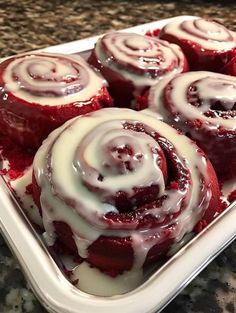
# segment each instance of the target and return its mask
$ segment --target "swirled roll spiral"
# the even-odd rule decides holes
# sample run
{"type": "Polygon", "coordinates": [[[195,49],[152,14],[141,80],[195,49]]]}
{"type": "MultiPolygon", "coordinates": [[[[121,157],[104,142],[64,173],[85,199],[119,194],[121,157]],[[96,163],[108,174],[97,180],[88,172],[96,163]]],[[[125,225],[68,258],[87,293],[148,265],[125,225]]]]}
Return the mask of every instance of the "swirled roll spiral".
{"type": "Polygon", "coordinates": [[[170,81],[154,86],[150,91],[148,99],[148,105],[151,110],[161,113],[166,121],[181,129],[197,142],[200,147],[204,150],[212,162],[221,179],[228,179],[236,177],[236,162],[235,158],[236,152],[236,77],[204,71],[190,72],[181,74],[170,81]]]}
{"type": "Polygon", "coordinates": [[[202,217],[211,218],[219,204],[219,189],[215,173],[209,161],[202,151],[189,139],[155,117],[127,109],[107,108],[71,120],[50,134],[36,154],[33,165],[34,198],[40,208],[45,229],[49,237],[60,240],[92,265],[106,271],[112,270],[121,271],[133,268],[139,268],[166,253],[174,242],[178,242],[186,233],[190,232],[202,217]]]}
{"type": "Polygon", "coordinates": [[[50,132],[67,120],[77,115],[87,113],[105,106],[110,106],[112,102],[110,97],[106,89],[105,81],[96,74],[83,59],[77,56],[69,56],[65,55],[40,53],[41,54],[26,54],[10,58],[0,64],[0,131],[9,136],[15,141],[24,145],[34,147],[39,146],[42,141],[50,132]]]}
{"type": "Polygon", "coordinates": [[[180,48],[175,45],[166,42],[149,36],[144,36],[134,33],[129,33],[116,32],[106,34],[97,42],[93,51],[89,59],[90,63],[101,71],[102,75],[105,77],[109,84],[109,90],[114,100],[116,106],[121,107],[130,107],[132,102],[137,96],[156,82],[164,77],[171,77],[179,73],[187,70],[188,66],[185,57],[180,48]]]}
{"type": "Polygon", "coordinates": [[[161,31],[159,35],[160,38],[176,44],[180,46],[188,59],[190,68],[192,70],[200,70],[219,71],[232,57],[233,53],[236,49],[236,33],[229,30],[224,26],[213,21],[201,19],[202,18],[195,18],[191,20],[180,20],[174,21],[166,25],[161,31]]]}

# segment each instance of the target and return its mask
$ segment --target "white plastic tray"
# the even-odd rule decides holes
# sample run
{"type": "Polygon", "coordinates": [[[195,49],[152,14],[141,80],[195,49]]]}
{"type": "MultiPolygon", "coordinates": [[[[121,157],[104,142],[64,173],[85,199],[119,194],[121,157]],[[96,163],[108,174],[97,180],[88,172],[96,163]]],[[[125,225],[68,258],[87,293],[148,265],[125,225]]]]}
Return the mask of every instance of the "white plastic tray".
{"type": "MultiPolygon", "coordinates": [[[[36,295],[49,312],[64,313],[139,313],[158,312],[170,302],[202,269],[233,241],[236,236],[236,204],[231,205],[210,225],[201,233],[195,237],[159,269],[154,272],[146,282],[133,291],[123,295],[108,297],[93,296],[80,291],[67,280],[37,233],[24,214],[22,209],[7,186],[4,178],[0,177],[0,228],[5,238],[18,260],[36,295]]],[[[98,38],[98,36],[47,48],[39,51],[55,52],[68,54],[86,51],[91,49],[98,38]]],[[[168,22],[175,19],[183,18],[192,19],[190,15],[163,20],[123,30],[144,33],[149,30],[163,27],[168,22]]]]}

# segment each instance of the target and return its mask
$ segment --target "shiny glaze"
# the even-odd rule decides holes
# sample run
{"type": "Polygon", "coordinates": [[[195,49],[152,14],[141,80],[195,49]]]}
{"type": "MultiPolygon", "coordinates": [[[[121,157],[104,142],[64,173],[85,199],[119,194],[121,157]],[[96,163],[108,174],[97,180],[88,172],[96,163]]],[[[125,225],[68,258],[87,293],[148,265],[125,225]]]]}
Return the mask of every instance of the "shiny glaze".
{"type": "Polygon", "coordinates": [[[49,236],[54,239],[58,237],[66,243],[60,235],[61,227],[72,235],[78,254],[97,267],[106,270],[140,269],[149,258],[154,259],[168,249],[171,242],[181,240],[186,233],[192,230],[195,225],[203,216],[210,206],[212,198],[212,187],[207,173],[208,164],[203,153],[198,150],[194,143],[163,122],[156,120],[155,114],[152,116],[126,109],[114,109],[101,110],[79,118],[74,119],[52,133],[37,153],[34,162],[34,175],[37,185],[40,189],[40,201],[44,226],[49,236]],[[126,212],[120,212],[114,203],[107,201],[107,194],[125,193],[128,198],[132,198],[138,187],[142,186],[148,195],[150,187],[157,185],[156,198],[144,204],[135,203],[133,207],[126,212]],[[160,148],[168,160],[168,176],[166,180],[159,166],[160,148]],[[124,160],[130,159],[130,150],[135,158],[131,160],[132,170],[118,166],[111,169],[107,165],[110,161],[124,165],[124,160]],[[125,143],[130,149],[118,153],[116,148],[120,148],[125,143]],[[68,141],[66,152],[60,153],[68,141]],[[127,251],[127,260],[120,257],[127,251]],[[116,261],[112,258],[113,253],[117,255],[116,261]],[[171,181],[177,181],[173,186],[171,181]]]}
{"type": "Polygon", "coordinates": [[[97,42],[93,51],[89,59],[89,63],[99,69],[102,74],[107,80],[109,84],[109,89],[115,101],[115,106],[124,107],[130,107],[134,99],[140,95],[144,90],[163,78],[168,76],[172,77],[178,73],[186,71],[188,67],[185,57],[179,47],[164,41],[148,36],[144,36],[133,33],[117,33],[108,33],[97,42]],[[122,89],[122,95],[120,91],[122,89]]]}
{"type": "Polygon", "coordinates": [[[67,56],[56,54],[26,54],[19,56],[7,59],[0,64],[0,70],[1,74],[0,81],[0,131],[12,138],[12,140],[23,145],[33,147],[38,147],[46,136],[54,129],[67,120],[77,115],[87,113],[105,106],[110,106],[112,101],[106,89],[106,82],[96,74],[83,59],[77,56],[67,56]]]}
{"type": "Polygon", "coordinates": [[[183,21],[184,20],[175,21],[166,25],[161,31],[159,35],[160,38],[176,44],[180,46],[184,52],[189,62],[190,68],[192,70],[199,70],[220,71],[223,66],[231,59],[236,48],[236,33],[229,30],[223,26],[213,21],[210,21],[199,18],[194,18],[196,19],[183,21]]]}

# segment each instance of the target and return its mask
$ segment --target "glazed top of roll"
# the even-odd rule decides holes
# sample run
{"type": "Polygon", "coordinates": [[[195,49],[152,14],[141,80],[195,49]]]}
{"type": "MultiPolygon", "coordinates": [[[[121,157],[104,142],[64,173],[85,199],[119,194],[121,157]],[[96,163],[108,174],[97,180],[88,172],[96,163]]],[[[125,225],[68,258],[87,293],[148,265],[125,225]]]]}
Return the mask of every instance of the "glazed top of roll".
{"type": "Polygon", "coordinates": [[[10,58],[4,61],[0,65],[1,78],[0,79],[2,92],[11,94],[17,98],[27,102],[50,106],[64,105],[81,101],[86,101],[92,98],[105,85],[105,81],[93,71],[90,67],[80,56],[44,53],[37,53],[33,54],[25,54],[10,58]]]}
{"type": "Polygon", "coordinates": [[[143,264],[145,257],[151,246],[165,239],[167,232],[171,232],[171,237],[179,241],[186,232],[191,231],[196,223],[202,218],[212,196],[210,187],[211,183],[208,176],[206,157],[198,147],[189,139],[168,125],[156,119],[155,113],[153,116],[127,109],[110,108],[97,111],[71,120],[50,134],[36,154],[33,165],[35,178],[41,190],[40,200],[42,209],[44,226],[47,232],[53,237],[52,221],[64,221],[71,227],[80,255],[86,258],[87,252],[87,247],[101,235],[106,236],[131,237],[135,247],[137,243],[142,243],[141,248],[134,249],[139,256],[136,260],[136,264],[143,264]],[[140,205],[136,201],[135,196],[138,190],[153,187],[156,201],[140,205]],[[132,207],[126,212],[120,212],[115,199],[121,192],[133,200],[132,207]],[[164,173],[163,158],[167,158],[170,165],[169,174],[164,173]],[[174,187],[170,184],[171,179],[176,179],[177,183],[174,187]],[[152,223],[149,216],[153,218],[152,223]]]}
{"type": "Polygon", "coordinates": [[[228,50],[236,47],[236,33],[227,29],[227,28],[220,24],[216,22],[199,18],[194,18],[191,20],[180,20],[174,21],[168,24],[162,29],[162,33],[168,34],[176,37],[196,43],[206,50],[228,50]]]}
{"type": "Polygon", "coordinates": [[[160,79],[165,76],[173,76],[176,74],[186,70],[186,60],[180,47],[178,46],[159,39],[141,35],[134,33],[129,33],[115,32],[106,34],[101,38],[98,41],[95,46],[95,53],[102,66],[108,67],[127,79],[132,81],[136,87],[137,86],[152,85],[158,79],[160,79]]]}
{"type": "Polygon", "coordinates": [[[157,84],[151,88],[149,96],[149,108],[160,113],[164,116],[166,115],[166,108],[173,114],[176,122],[180,120],[185,121],[197,121],[210,130],[219,130],[224,129],[236,131],[236,77],[227,75],[204,71],[181,73],[170,81],[164,80],[159,84],[157,84]]]}

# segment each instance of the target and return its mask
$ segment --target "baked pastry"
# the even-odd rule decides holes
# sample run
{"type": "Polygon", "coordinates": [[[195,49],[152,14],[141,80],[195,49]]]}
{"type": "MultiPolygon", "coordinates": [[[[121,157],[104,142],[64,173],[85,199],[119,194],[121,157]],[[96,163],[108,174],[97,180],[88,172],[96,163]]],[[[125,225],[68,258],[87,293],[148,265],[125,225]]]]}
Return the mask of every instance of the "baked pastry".
{"type": "Polygon", "coordinates": [[[109,273],[116,273],[133,268],[139,268],[154,261],[169,250],[172,244],[181,240],[186,233],[191,232],[199,220],[203,218],[209,222],[214,216],[219,203],[220,194],[217,180],[213,167],[203,152],[191,140],[163,122],[150,115],[128,109],[106,108],[71,120],[50,134],[36,154],[33,164],[33,186],[34,198],[41,212],[44,226],[48,236],[55,240],[58,239],[69,248],[94,266],[109,273]]]}
{"type": "Polygon", "coordinates": [[[46,136],[54,129],[62,124],[67,120],[75,116],[93,111],[105,106],[112,106],[112,100],[108,93],[104,79],[97,75],[83,59],[78,56],[72,56],[56,54],[36,53],[38,54],[25,54],[10,58],[4,61],[0,65],[0,132],[8,136],[16,142],[28,147],[38,147],[46,136]]]}
{"type": "Polygon", "coordinates": [[[208,156],[216,170],[221,180],[232,179],[236,179],[236,77],[205,71],[191,72],[181,74],[170,81],[163,81],[151,88],[148,98],[148,107],[152,110],[161,113],[165,121],[184,131],[188,136],[195,140],[208,156]]]}
{"type": "Polygon", "coordinates": [[[106,34],[98,40],[88,62],[98,68],[109,84],[109,90],[114,100],[115,106],[122,107],[132,107],[132,101],[144,91],[156,82],[164,77],[172,77],[181,72],[188,71],[188,65],[186,59],[181,50],[178,46],[166,42],[158,39],[133,33],[114,32],[106,34]]]}
{"type": "Polygon", "coordinates": [[[176,44],[180,46],[185,54],[189,63],[190,70],[201,70],[214,71],[218,72],[232,57],[233,54],[236,49],[236,33],[229,30],[222,25],[213,21],[201,19],[202,18],[195,18],[190,20],[176,20],[164,26],[159,35],[159,38],[163,39],[176,44]]]}

